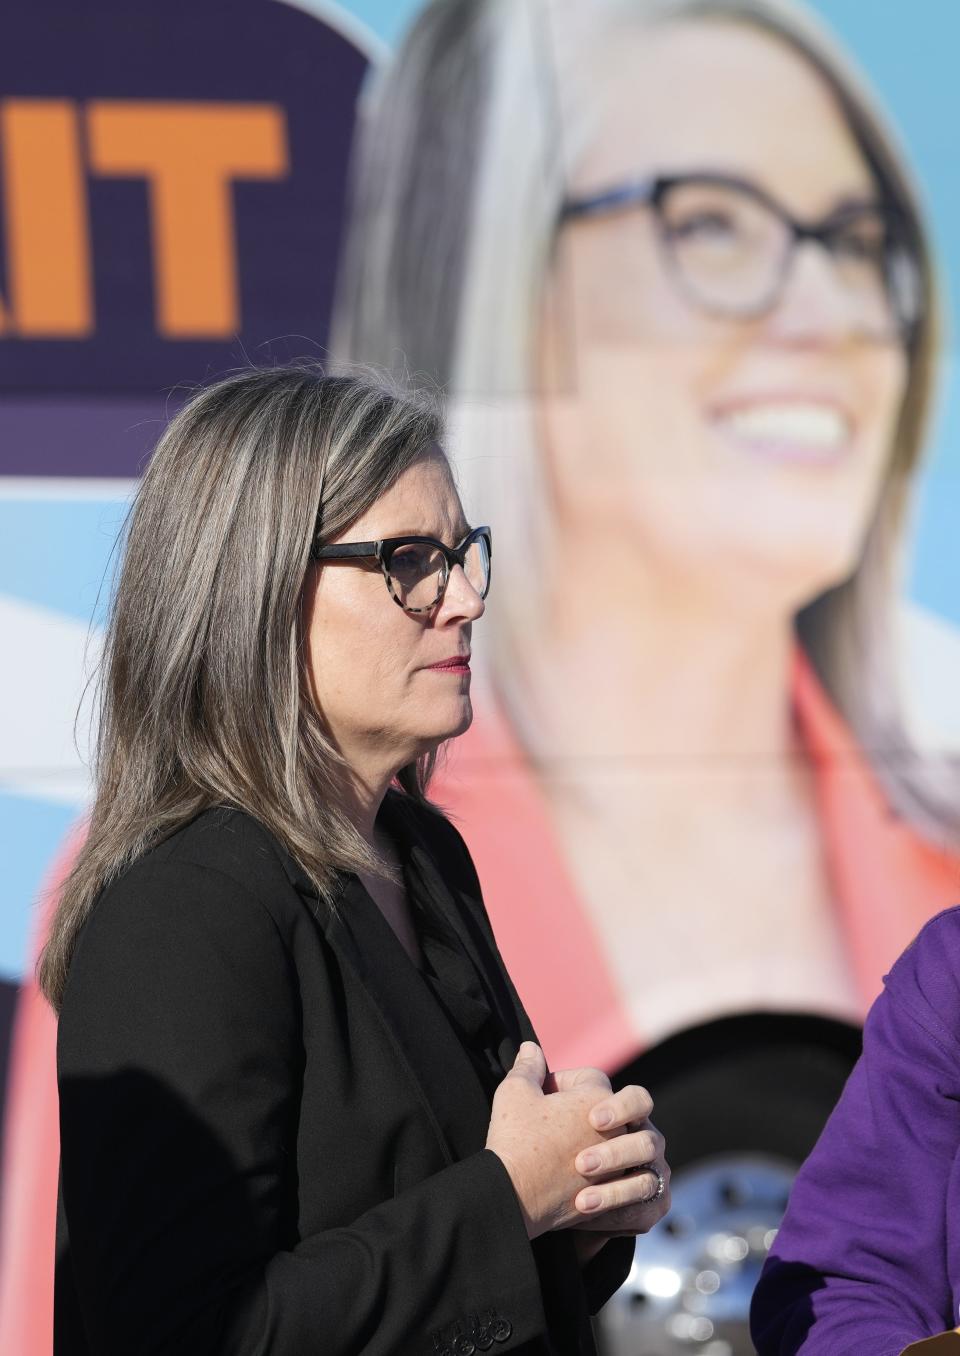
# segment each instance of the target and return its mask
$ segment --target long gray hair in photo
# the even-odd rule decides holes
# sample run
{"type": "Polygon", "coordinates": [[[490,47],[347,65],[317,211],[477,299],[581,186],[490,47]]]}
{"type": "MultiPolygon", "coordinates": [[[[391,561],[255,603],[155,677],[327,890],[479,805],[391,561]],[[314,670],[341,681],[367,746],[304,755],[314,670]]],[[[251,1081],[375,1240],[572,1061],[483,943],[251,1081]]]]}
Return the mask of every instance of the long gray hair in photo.
{"type": "Polygon", "coordinates": [[[778,38],[808,61],[830,88],[879,187],[907,221],[919,266],[922,314],[908,344],[909,378],[882,489],[854,572],[803,607],[794,619],[798,640],[898,811],[940,845],[960,847],[960,780],[954,758],[916,750],[899,693],[895,613],[912,484],[922,454],[933,396],[939,340],[937,288],[921,206],[904,155],[866,83],[836,42],[808,9],[789,0],[435,0],[425,6],[396,54],[365,93],[344,269],[335,312],[332,346],[340,358],[397,365],[442,384],[451,402],[449,445],[468,506],[496,522],[502,572],[527,581],[522,595],[492,609],[485,633],[494,668],[516,673],[528,609],[537,607],[536,560],[550,560],[549,499],[533,412],[535,335],[542,293],[570,172],[591,136],[602,94],[590,56],[626,26],[699,22],[747,24],[778,38]],[[502,448],[511,452],[507,474],[502,448]]]}
{"type": "MultiPolygon", "coordinates": [[[[341,810],[344,766],[310,697],[305,677],[301,600],[315,534],[333,540],[374,503],[418,457],[441,441],[440,407],[427,394],[407,395],[366,372],[329,375],[307,364],[242,371],[199,391],[171,420],[152,457],[129,516],[125,553],[111,609],[99,679],[94,803],[86,836],[60,896],[37,972],[44,994],[59,1009],[78,932],[101,889],[144,852],[211,805],[242,808],[265,825],[308,872],[322,898],[329,898],[335,870],[385,871],[341,810]]],[[[407,793],[421,800],[434,763],[431,755],[400,771],[399,782],[407,793]]]]}

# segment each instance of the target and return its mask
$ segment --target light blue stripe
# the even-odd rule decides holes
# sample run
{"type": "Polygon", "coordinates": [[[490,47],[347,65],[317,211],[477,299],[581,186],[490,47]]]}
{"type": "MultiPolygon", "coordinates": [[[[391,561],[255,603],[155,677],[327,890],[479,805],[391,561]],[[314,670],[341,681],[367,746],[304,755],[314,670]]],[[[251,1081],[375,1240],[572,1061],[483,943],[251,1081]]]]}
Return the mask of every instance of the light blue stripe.
{"type": "Polygon", "coordinates": [[[34,500],[0,499],[0,591],[26,602],[49,608],[86,623],[95,616],[102,623],[109,597],[111,554],[125,515],[125,504],[115,500],[34,500]]]}
{"type": "Polygon", "coordinates": [[[350,3],[342,3],[339,7],[352,13],[391,47],[396,45],[412,17],[423,8],[419,0],[350,0],[350,3]]]}
{"type": "Polygon", "coordinates": [[[78,817],[76,809],[0,792],[0,859],[3,863],[3,878],[0,890],[0,977],[19,982],[30,963],[30,951],[40,889],[47,871],[68,830],[78,817]]]}

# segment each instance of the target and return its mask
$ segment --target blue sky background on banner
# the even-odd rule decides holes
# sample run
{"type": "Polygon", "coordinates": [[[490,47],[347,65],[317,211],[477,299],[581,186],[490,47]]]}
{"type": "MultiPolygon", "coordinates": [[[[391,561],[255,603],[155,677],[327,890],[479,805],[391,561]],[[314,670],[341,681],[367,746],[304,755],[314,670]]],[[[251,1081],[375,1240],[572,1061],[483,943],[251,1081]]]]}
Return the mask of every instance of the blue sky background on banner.
{"type": "MultiPolygon", "coordinates": [[[[956,169],[956,125],[960,107],[955,68],[956,39],[960,36],[960,7],[943,0],[920,0],[908,9],[900,0],[813,0],[813,8],[821,13],[863,67],[901,133],[929,205],[949,295],[951,326],[940,417],[919,499],[916,534],[907,578],[910,600],[960,627],[960,537],[955,527],[960,491],[960,383],[956,382],[953,328],[960,313],[960,177],[956,169]]],[[[26,484],[19,489],[0,482],[0,625],[4,608],[30,607],[37,618],[47,617],[71,638],[65,655],[80,653],[80,641],[93,616],[124,507],[119,486],[51,481],[42,494],[26,484]]],[[[32,907],[44,869],[77,811],[68,786],[32,794],[28,767],[21,777],[0,786],[0,855],[6,870],[0,920],[0,978],[18,978],[26,961],[32,907]]],[[[339,6],[330,0],[300,0],[301,6],[328,18],[373,54],[394,45],[421,0],[356,0],[339,6]]],[[[107,589],[103,588],[98,611],[102,612],[107,589]]]]}

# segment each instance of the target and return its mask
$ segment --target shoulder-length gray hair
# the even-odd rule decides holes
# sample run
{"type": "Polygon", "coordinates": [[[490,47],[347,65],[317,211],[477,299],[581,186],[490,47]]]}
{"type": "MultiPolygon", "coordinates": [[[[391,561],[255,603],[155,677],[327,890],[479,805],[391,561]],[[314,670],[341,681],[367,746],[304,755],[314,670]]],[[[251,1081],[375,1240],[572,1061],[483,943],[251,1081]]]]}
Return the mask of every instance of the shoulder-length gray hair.
{"type": "MultiPolygon", "coordinates": [[[[326,375],[307,365],[242,371],[202,390],[172,419],[155,450],[132,507],[123,562],[111,610],[100,676],[95,799],[84,843],[61,894],[37,972],[44,994],[59,1008],[78,932],[101,889],[144,852],[208,807],[224,804],[245,810],[265,825],[310,874],[322,897],[329,897],[335,870],[384,870],[340,808],[343,764],[307,691],[300,602],[314,539],[333,540],[374,503],[418,457],[441,440],[439,408],[426,396],[408,396],[366,375],[326,375]]],[[[422,800],[433,762],[429,756],[402,770],[397,779],[408,794],[422,800]]]]}
{"type": "MultiPolygon", "coordinates": [[[[354,188],[354,207],[333,330],[333,349],[347,358],[404,366],[443,384],[452,396],[451,449],[457,458],[465,494],[481,495],[497,525],[501,565],[531,581],[530,563],[548,546],[551,523],[528,392],[535,389],[533,354],[539,301],[570,172],[589,140],[598,100],[587,57],[622,24],[704,21],[749,23],[779,38],[811,63],[832,90],[881,191],[899,207],[914,243],[920,268],[923,316],[908,345],[909,376],[886,476],[855,572],[802,609],[795,620],[798,638],[826,690],[857,737],[894,806],[940,845],[960,846],[960,785],[953,762],[916,753],[898,692],[894,612],[910,486],[922,450],[931,402],[939,334],[937,291],[921,209],[902,153],[862,78],[818,21],[788,0],[432,0],[365,98],[354,188]],[[509,478],[491,449],[509,444],[512,455],[509,478]]],[[[518,658],[524,621],[501,608],[491,612],[488,635],[494,652],[518,658]]],[[[518,607],[536,605],[533,580],[518,607]]]]}

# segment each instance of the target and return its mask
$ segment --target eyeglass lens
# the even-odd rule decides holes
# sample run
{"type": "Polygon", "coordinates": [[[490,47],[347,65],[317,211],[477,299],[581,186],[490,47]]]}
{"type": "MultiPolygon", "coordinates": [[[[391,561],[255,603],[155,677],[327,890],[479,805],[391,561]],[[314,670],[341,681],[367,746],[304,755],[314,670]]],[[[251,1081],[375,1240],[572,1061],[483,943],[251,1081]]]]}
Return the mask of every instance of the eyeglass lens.
{"type": "MultiPolygon", "coordinates": [[[[406,543],[394,549],[389,559],[388,572],[391,591],[402,607],[412,610],[427,610],[438,602],[445,587],[447,572],[447,562],[443,553],[429,543],[406,543]]],[[[485,597],[489,586],[489,556],[485,539],[479,538],[473,541],[467,550],[464,565],[464,572],[471,585],[481,597],[485,597]]]]}
{"type": "MultiPolygon", "coordinates": [[[[788,223],[760,199],[732,185],[689,182],[670,185],[658,204],[664,240],[681,282],[695,302],[723,314],[740,315],[758,314],[774,303],[786,277],[796,240],[788,223]]],[[[860,333],[883,338],[898,333],[913,317],[909,316],[912,260],[905,247],[896,241],[882,209],[867,206],[838,219],[825,241],[848,312],[849,323],[860,333]]]]}

